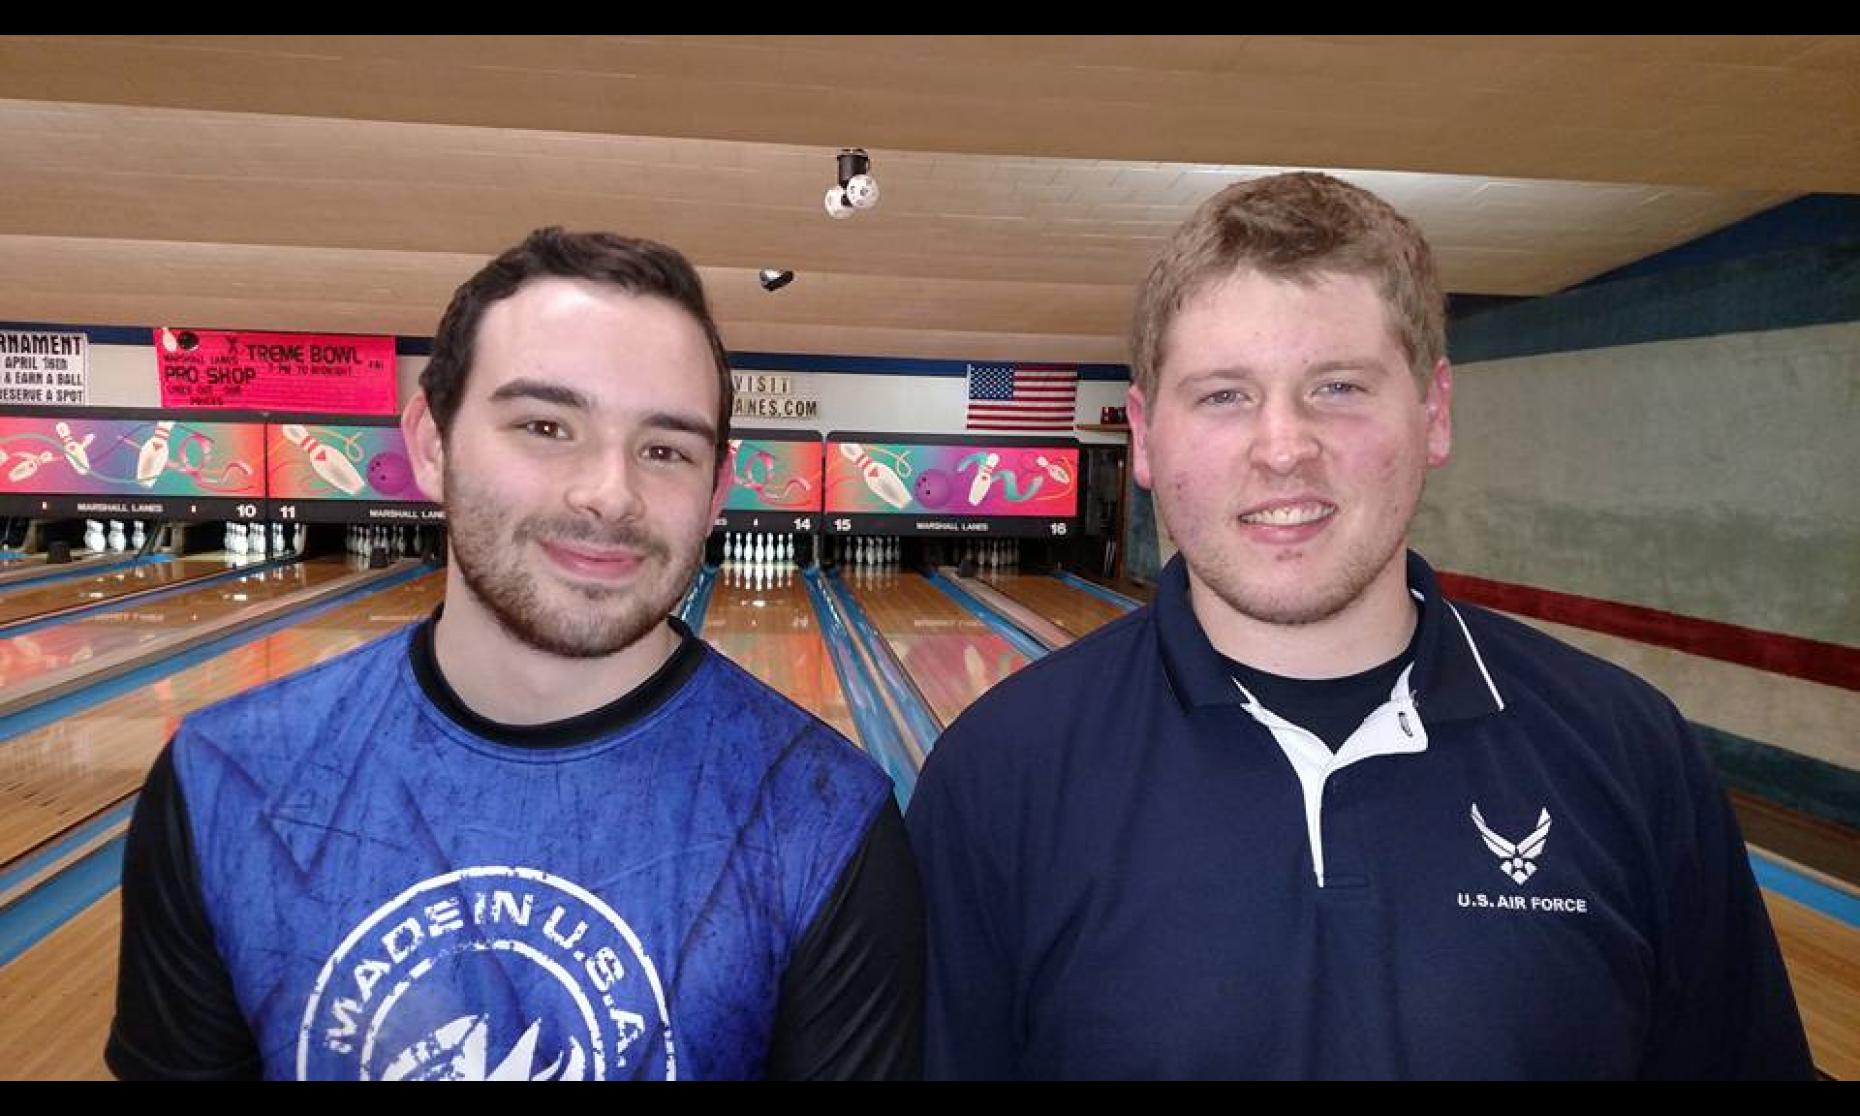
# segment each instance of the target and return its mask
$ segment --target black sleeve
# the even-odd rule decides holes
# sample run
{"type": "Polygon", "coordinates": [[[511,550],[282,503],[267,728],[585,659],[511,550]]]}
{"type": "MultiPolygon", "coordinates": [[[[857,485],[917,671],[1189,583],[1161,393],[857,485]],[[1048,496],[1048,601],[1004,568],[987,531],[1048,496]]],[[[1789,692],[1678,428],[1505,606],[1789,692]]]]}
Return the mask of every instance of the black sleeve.
{"type": "Polygon", "coordinates": [[[922,1008],[925,943],[919,878],[895,801],[888,797],[834,889],[794,952],[783,978],[767,1073],[773,1080],[916,1080],[922,1075],[922,1008]]]}
{"type": "Polygon", "coordinates": [[[260,1076],[261,1062],[254,1038],[235,1001],[230,977],[216,948],[203,903],[182,792],[174,771],[171,740],[154,762],[134,812],[126,840],[122,890],[122,916],[116,1010],[104,1056],[109,1068],[119,1079],[252,1079],[260,1076]]]}

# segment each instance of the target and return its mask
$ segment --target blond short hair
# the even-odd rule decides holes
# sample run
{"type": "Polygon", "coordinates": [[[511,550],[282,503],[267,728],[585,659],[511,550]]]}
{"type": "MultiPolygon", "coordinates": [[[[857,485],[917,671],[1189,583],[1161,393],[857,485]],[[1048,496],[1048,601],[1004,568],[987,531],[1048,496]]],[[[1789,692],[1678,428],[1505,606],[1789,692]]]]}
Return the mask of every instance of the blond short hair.
{"type": "Polygon", "coordinates": [[[1445,301],[1430,247],[1417,228],[1384,200],[1365,190],[1320,172],[1294,172],[1237,183],[1212,196],[1172,236],[1139,289],[1133,322],[1131,348],[1133,381],[1146,400],[1154,400],[1166,333],[1182,306],[1209,285],[1247,268],[1270,277],[1308,283],[1325,274],[1361,275],[1374,283],[1389,313],[1390,324],[1417,378],[1423,379],[1445,354],[1445,301]]]}

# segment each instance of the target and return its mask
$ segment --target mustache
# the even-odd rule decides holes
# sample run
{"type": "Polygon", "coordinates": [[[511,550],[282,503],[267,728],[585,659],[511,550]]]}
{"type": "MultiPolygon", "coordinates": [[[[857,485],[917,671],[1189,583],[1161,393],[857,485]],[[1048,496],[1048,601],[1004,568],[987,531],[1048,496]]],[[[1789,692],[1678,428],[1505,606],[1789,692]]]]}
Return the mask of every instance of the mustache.
{"type": "Polygon", "coordinates": [[[519,542],[534,539],[587,544],[599,547],[623,547],[661,558],[669,557],[670,548],[663,540],[636,525],[624,522],[603,526],[577,520],[528,519],[519,523],[513,532],[513,540],[519,542]]]}

